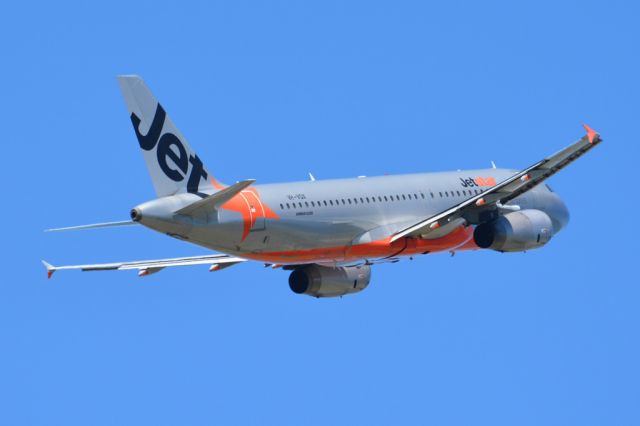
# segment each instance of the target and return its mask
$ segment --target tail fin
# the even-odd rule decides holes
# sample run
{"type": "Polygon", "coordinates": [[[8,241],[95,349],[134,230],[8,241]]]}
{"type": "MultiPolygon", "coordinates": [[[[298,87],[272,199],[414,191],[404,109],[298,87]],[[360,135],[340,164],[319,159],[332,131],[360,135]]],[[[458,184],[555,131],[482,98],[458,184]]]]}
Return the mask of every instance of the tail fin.
{"type": "Polygon", "coordinates": [[[118,80],[140,146],[142,150],[157,196],[161,197],[183,192],[198,193],[207,189],[213,190],[213,180],[204,167],[202,162],[189,145],[186,139],[178,129],[143,81],[139,76],[118,76],[118,80]]]}

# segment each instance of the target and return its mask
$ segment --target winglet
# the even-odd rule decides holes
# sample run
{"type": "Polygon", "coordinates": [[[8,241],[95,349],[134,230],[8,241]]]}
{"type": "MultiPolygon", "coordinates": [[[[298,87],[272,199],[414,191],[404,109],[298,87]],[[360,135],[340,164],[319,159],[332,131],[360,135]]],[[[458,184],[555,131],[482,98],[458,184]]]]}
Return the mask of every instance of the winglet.
{"type": "Polygon", "coordinates": [[[48,279],[52,278],[53,274],[56,270],[56,269],[54,266],[43,260],[42,261],[43,264],[47,270],[47,277],[48,279]]]}
{"type": "Polygon", "coordinates": [[[599,134],[588,126],[589,125],[583,124],[583,126],[587,132],[587,136],[589,141],[589,143],[593,144],[594,139],[598,136],[599,136],[599,134]]]}

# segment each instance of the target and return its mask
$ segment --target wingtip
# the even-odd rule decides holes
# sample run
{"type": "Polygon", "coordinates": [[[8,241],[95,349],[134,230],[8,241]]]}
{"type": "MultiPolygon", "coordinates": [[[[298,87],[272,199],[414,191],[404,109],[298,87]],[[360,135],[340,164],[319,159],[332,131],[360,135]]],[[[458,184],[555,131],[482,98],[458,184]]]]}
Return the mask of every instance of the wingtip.
{"type": "Polygon", "coordinates": [[[56,270],[56,268],[52,265],[44,260],[41,261],[45,267],[47,271],[47,278],[50,279],[52,278],[53,274],[56,270]]]}
{"type": "Polygon", "coordinates": [[[589,143],[593,144],[594,141],[599,135],[596,131],[591,128],[586,124],[583,123],[582,125],[586,131],[589,142],[589,143]]]}

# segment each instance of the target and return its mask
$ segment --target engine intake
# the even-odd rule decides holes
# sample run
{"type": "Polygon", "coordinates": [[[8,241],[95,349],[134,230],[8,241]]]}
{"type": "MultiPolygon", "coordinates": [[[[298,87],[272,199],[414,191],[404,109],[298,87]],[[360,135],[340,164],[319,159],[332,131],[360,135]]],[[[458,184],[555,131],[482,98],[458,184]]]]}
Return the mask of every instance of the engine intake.
{"type": "Polygon", "coordinates": [[[551,219],[545,212],[533,209],[528,209],[515,212],[511,212],[504,215],[492,222],[483,223],[477,226],[474,231],[474,240],[477,246],[481,248],[488,248],[503,252],[512,252],[523,251],[541,247],[545,245],[551,238],[553,234],[553,227],[551,219]]]}
{"type": "Polygon", "coordinates": [[[298,294],[306,294],[315,297],[335,297],[358,292],[367,287],[370,281],[371,273],[370,266],[366,265],[349,267],[339,267],[335,268],[316,265],[309,265],[297,268],[289,275],[289,285],[292,291],[298,294]]]}

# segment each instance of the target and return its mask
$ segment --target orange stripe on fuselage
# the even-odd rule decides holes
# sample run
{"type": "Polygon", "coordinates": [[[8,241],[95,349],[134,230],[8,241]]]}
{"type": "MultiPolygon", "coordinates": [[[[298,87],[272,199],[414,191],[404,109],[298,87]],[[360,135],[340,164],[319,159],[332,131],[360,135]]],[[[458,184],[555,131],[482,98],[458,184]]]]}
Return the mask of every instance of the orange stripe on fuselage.
{"type": "Polygon", "coordinates": [[[390,238],[367,243],[350,246],[341,246],[288,251],[253,253],[242,253],[241,256],[246,258],[265,262],[283,264],[347,262],[363,259],[373,259],[394,256],[406,256],[418,254],[451,250],[466,250],[478,248],[473,241],[473,227],[460,227],[443,237],[430,240],[425,239],[403,238],[390,243],[390,238]]]}

